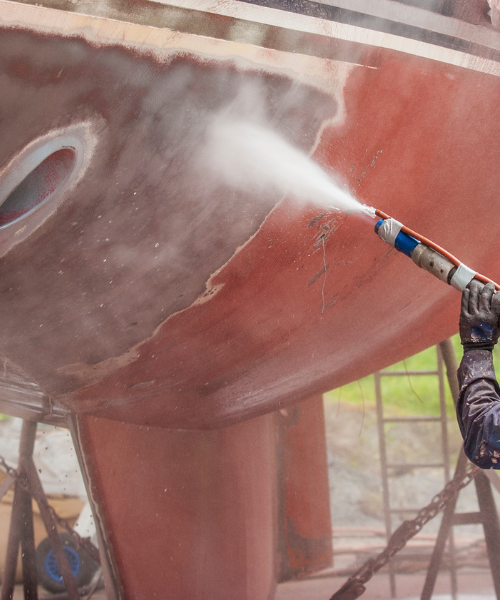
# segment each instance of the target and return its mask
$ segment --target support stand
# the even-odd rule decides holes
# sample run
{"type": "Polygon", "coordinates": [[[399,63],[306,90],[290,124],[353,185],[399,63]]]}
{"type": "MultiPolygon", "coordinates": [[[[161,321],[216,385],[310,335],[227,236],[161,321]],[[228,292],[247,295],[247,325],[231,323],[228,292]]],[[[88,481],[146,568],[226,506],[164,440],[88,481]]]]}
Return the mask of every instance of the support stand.
{"type": "MultiPolygon", "coordinates": [[[[455,513],[456,500],[448,505],[443,514],[442,520],[421,596],[421,600],[430,600],[433,592],[447,541],[454,525],[482,524],[487,548],[491,571],[497,599],[500,600],[500,523],[491,488],[490,477],[497,474],[487,474],[481,471],[474,480],[479,507],[479,512],[461,513],[455,513]]],[[[439,345],[447,368],[447,373],[454,402],[456,404],[458,396],[458,384],[456,375],[458,364],[451,340],[447,340],[439,345]]],[[[456,473],[465,474],[467,459],[462,449],[457,462],[456,473]]]]}
{"type": "MultiPolygon", "coordinates": [[[[482,524],[487,548],[491,571],[497,599],[500,600],[500,524],[489,480],[484,473],[479,473],[474,480],[479,506],[479,512],[455,513],[456,500],[448,505],[444,512],[435,546],[432,554],[428,571],[421,596],[421,600],[427,600],[431,599],[444,553],[446,542],[454,525],[482,524]]],[[[456,473],[465,474],[467,459],[462,450],[457,463],[456,473]]]]}
{"type": "Polygon", "coordinates": [[[5,563],[4,573],[0,595],[0,600],[12,600],[13,596],[19,548],[21,546],[23,573],[24,596],[25,600],[38,600],[35,550],[32,505],[32,496],[36,501],[39,507],[41,516],[66,588],[69,600],[80,600],[73,575],[44,492],[32,457],[37,427],[37,423],[23,420],[19,453],[19,464],[16,477],[10,473],[0,488],[0,498],[4,496],[15,480],[14,496],[5,563]]]}

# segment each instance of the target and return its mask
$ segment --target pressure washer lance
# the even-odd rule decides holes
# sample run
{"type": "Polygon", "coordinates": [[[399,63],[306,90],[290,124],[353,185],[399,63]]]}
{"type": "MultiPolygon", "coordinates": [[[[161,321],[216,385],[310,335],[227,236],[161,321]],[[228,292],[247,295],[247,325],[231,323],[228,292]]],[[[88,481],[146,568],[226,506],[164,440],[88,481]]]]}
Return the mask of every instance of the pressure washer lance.
{"type": "Polygon", "coordinates": [[[396,220],[381,211],[376,210],[375,214],[382,218],[375,224],[375,231],[381,239],[399,251],[411,258],[416,265],[426,270],[441,280],[462,292],[465,288],[474,278],[483,283],[494,283],[496,290],[500,290],[500,286],[490,279],[474,271],[462,263],[454,256],[433,242],[406,227],[396,220]]]}

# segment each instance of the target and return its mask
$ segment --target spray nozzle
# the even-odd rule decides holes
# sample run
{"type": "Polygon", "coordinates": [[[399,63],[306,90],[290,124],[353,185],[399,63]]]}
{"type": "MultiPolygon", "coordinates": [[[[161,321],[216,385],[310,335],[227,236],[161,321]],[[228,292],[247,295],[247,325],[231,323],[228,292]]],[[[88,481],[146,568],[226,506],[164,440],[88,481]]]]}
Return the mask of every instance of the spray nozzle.
{"type": "MultiPolygon", "coordinates": [[[[381,239],[399,251],[408,256],[420,267],[431,273],[441,280],[461,291],[475,278],[485,282],[491,281],[469,268],[447,252],[425,238],[406,228],[398,221],[382,213],[383,218],[376,223],[375,231],[381,239]]],[[[498,290],[500,288],[495,284],[498,290]]]]}

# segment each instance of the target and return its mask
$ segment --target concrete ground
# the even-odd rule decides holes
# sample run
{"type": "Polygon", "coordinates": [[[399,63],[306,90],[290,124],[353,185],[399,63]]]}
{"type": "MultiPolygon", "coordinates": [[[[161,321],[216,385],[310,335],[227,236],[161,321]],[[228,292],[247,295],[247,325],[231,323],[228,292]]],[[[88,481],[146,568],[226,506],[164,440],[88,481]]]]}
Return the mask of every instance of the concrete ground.
{"type": "MultiPolygon", "coordinates": [[[[24,600],[23,588],[22,585],[16,585],[13,597],[13,600],[24,600]]],[[[91,596],[91,600],[107,600],[106,594],[104,589],[97,591],[91,596]]],[[[39,587],[38,592],[39,600],[43,600],[44,597],[53,597],[49,593],[41,587],[39,587]]],[[[82,600],[86,599],[85,595],[82,600]]]]}
{"type": "MultiPolygon", "coordinates": [[[[329,600],[333,594],[342,586],[346,578],[320,578],[281,584],[278,588],[275,600],[329,600]]],[[[464,570],[458,572],[458,600],[495,600],[491,576],[488,570],[484,569],[470,570],[464,570]]],[[[408,575],[396,575],[396,598],[408,600],[420,598],[425,578],[425,572],[408,575]]],[[[366,590],[362,597],[365,600],[391,600],[389,578],[387,574],[383,573],[375,576],[366,586],[366,590]]],[[[434,600],[445,600],[450,597],[450,578],[448,573],[440,572],[435,590],[434,600]]]]}
{"type": "MultiPolygon", "coordinates": [[[[329,600],[334,592],[338,590],[345,581],[345,578],[329,577],[290,582],[279,584],[275,600],[329,600]]],[[[487,569],[463,569],[458,572],[458,600],[495,600],[491,575],[487,569]]],[[[402,600],[418,600],[424,583],[425,572],[414,574],[396,575],[397,599],[402,600]]],[[[383,573],[375,576],[367,585],[366,592],[362,595],[363,600],[391,600],[388,574],[383,573]]],[[[451,600],[450,591],[450,578],[446,572],[441,572],[438,579],[433,600],[451,600]]],[[[106,600],[105,590],[101,590],[92,595],[92,600],[106,600]]],[[[22,586],[16,586],[14,600],[23,600],[22,586]]],[[[49,594],[40,588],[39,599],[43,600],[44,595],[49,594]]],[[[165,600],[176,600],[171,598],[166,593],[165,600]]]]}

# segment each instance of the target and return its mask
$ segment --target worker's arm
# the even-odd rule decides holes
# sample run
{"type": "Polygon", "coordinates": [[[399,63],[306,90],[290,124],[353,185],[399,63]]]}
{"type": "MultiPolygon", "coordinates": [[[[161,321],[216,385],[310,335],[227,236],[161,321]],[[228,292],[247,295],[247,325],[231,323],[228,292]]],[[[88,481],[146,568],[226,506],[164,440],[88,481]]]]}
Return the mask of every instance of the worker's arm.
{"type": "Polygon", "coordinates": [[[460,320],[460,337],[465,352],[458,371],[460,391],[457,406],[457,417],[464,440],[464,449],[467,456],[473,463],[483,468],[500,468],[500,389],[495,376],[492,358],[492,350],[499,336],[500,295],[496,294],[492,284],[483,286],[474,280],[462,294],[462,310],[460,320]]]}
{"type": "Polygon", "coordinates": [[[457,413],[459,425],[464,439],[464,449],[467,456],[473,463],[483,468],[500,468],[500,389],[496,380],[492,360],[492,353],[488,350],[471,350],[465,352],[458,371],[458,376],[460,391],[457,406],[457,413]]]}

